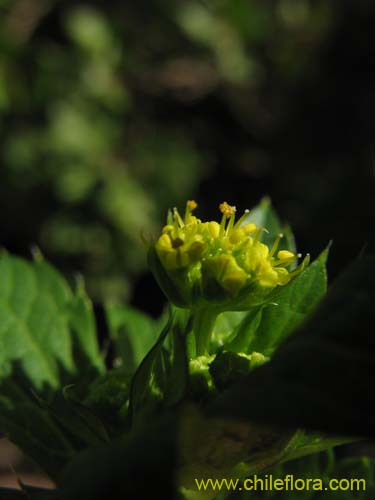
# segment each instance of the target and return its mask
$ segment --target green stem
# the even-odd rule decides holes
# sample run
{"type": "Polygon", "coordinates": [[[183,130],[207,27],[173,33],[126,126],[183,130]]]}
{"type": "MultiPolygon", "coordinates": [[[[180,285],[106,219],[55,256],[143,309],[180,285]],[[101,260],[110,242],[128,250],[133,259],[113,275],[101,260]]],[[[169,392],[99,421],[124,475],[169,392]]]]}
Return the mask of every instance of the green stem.
{"type": "Polygon", "coordinates": [[[196,347],[196,355],[199,356],[208,354],[209,345],[213,329],[218,313],[211,308],[204,308],[193,311],[193,329],[195,337],[196,347]]]}

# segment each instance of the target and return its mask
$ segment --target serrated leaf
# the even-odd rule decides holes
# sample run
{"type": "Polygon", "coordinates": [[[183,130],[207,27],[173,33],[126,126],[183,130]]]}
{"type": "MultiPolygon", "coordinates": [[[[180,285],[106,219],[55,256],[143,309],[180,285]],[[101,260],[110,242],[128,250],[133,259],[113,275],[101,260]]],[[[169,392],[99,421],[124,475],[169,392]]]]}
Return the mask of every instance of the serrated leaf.
{"type": "Polygon", "coordinates": [[[59,385],[60,377],[60,369],[72,375],[75,369],[73,361],[71,339],[66,319],[66,306],[71,296],[69,288],[45,262],[38,262],[31,264],[19,258],[3,255],[0,259],[0,376],[0,380],[11,375],[16,362],[23,372],[28,384],[40,390],[46,385],[56,389],[59,385]]]}
{"type": "Polygon", "coordinates": [[[69,439],[54,420],[46,409],[40,407],[31,394],[27,392],[10,379],[2,382],[0,389],[0,429],[6,433],[8,438],[22,449],[26,455],[31,457],[53,478],[57,478],[61,469],[72,457],[76,451],[69,439]]]}
{"type": "MultiPolygon", "coordinates": [[[[37,391],[41,391],[45,388],[58,389],[64,379],[73,380],[78,376],[78,368],[74,362],[74,352],[82,350],[86,355],[86,363],[96,371],[102,370],[104,364],[100,361],[92,314],[88,306],[88,300],[79,295],[73,295],[64,279],[44,259],[30,263],[22,259],[7,255],[1,255],[0,263],[0,380],[11,376],[16,368],[19,380],[23,379],[27,387],[31,386],[37,391]],[[70,330],[71,325],[78,334],[76,339],[70,330]]],[[[79,370],[84,369],[84,364],[80,363],[79,370]]]]}
{"type": "Polygon", "coordinates": [[[31,263],[6,254],[1,254],[0,262],[0,425],[3,432],[53,477],[56,477],[60,469],[71,457],[77,449],[70,439],[71,435],[63,432],[48,408],[58,394],[59,390],[67,383],[81,384],[104,370],[97,343],[94,320],[91,306],[81,287],[77,294],[73,294],[66,282],[54,268],[40,258],[31,263]],[[41,400],[45,401],[47,406],[43,408],[40,404],[41,400]]]}

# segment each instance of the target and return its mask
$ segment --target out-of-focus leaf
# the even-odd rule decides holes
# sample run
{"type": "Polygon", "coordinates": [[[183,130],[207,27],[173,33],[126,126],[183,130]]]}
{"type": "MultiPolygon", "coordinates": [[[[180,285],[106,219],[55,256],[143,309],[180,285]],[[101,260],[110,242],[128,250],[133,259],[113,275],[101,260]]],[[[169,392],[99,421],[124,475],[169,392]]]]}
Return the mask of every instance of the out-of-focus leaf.
{"type": "Polygon", "coordinates": [[[79,372],[89,368],[97,372],[103,371],[103,363],[100,359],[91,307],[87,298],[83,298],[82,291],[76,296],[73,295],[65,281],[47,262],[39,259],[32,263],[5,254],[0,256],[0,346],[0,380],[15,375],[28,387],[32,387],[37,391],[42,391],[46,386],[56,390],[65,379],[73,381],[78,374],[78,368],[74,362],[74,353],[84,353],[84,359],[80,360],[79,372]],[[71,326],[77,337],[69,330],[71,326]]]}
{"type": "Polygon", "coordinates": [[[55,389],[60,385],[60,370],[73,375],[75,370],[72,353],[72,341],[68,327],[66,315],[66,308],[71,298],[71,293],[64,280],[47,264],[43,261],[32,264],[20,259],[3,254],[0,258],[0,340],[1,344],[0,357],[0,380],[11,375],[16,364],[22,370],[28,386],[32,386],[37,390],[42,390],[43,386],[47,385],[55,389]]]}
{"type": "Polygon", "coordinates": [[[176,420],[166,415],[163,420],[149,420],[146,427],[109,445],[83,452],[67,467],[60,481],[61,500],[107,500],[130,499],[162,498],[166,500],[179,500],[175,485],[175,468],[177,461],[177,431],[176,420]]]}
{"type": "Polygon", "coordinates": [[[132,374],[155,343],[158,337],[159,322],[154,320],[145,314],[129,306],[109,305],[106,309],[106,313],[111,336],[114,341],[116,354],[120,359],[125,368],[132,374]]]}
{"type": "Polygon", "coordinates": [[[76,292],[71,301],[69,308],[69,325],[72,331],[74,351],[74,359],[75,363],[79,368],[79,375],[81,379],[86,375],[90,378],[94,374],[99,374],[104,372],[104,365],[103,358],[99,350],[97,339],[97,332],[94,313],[93,312],[92,304],[86,293],[82,280],[79,279],[76,292]]]}
{"type": "Polygon", "coordinates": [[[115,42],[111,31],[111,27],[103,15],[98,11],[90,7],[79,7],[72,11],[66,20],[66,25],[68,33],[75,43],[83,49],[88,51],[92,54],[99,54],[108,56],[109,52],[116,49],[115,42]]]}
{"type": "MultiPolygon", "coordinates": [[[[271,204],[271,200],[267,197],[262,199],[258,205],[251,209],[249,215],[245,218],[244,223],[254,222],[258,227],[262,227],[266,229],[260,236],[260,240],[271,248],[278,235],[282,234],[283,236],[280,241],[279,246],[279,250],[288,250],[295,253],[296,251],[296,245],[294,235],[289,225],[282,225],[278,216],[271,204]]],[[[290,266],[292,270],[297,265],[294,264],[290,266]]]]}
{"type": "MultiPolygon", "coordinates": [[[[50,405],[55,404],[58,393],[66,383],[79,384],[99,374],[104,368],[97,343],[94,320],[91,306],[81,287],[76,296],[72,293],[65,281],[49,264],[39,258],[32,263],[4,254],[0,258],[0,427],[4,433],[53,477],[57,476],[61,468],[81,445],[71,440],[72,435],[63,430],[56,420],[50,405]]],[[[75,423],[82,425],[81,420],[76,418],[75,423]]]]}
{"type": "Polygon", "coordinates": [[[74,445],[75,449],[81,449],[86,446],[95,445],[108,441],[108,435],[101,421],[94,415],[90,409],[78,401],[78,396],[73,396],[74,386],[67,386],[61,391],[55,394],[52,402],[48,402],[38,397],[38,402],[41,408],[45,409],[50,417],[57,423],[59,427],[74,445]]]}
{"type": "Polygon", "coordinates": [[[85,395],[84,404],[87,407],[105,424],[107,431],[116,430],[119,424],[124,431],[124,422],[127,412],[131,375],[123,366],[110,370],[102,376],[97,378],[89,387],[85,395]]]}
{"type": "Polygon", "coordinates": [[[31,395],[11,380],[1,382],[0,389],[0,429],[5,432],[9,439],[19,446],[25,454],[32,458],[37,463],[53,478],[57,478],[62,467],[70,461],[76,451],[72,443],[52,417],[50,413],[46,408],[42,408],[31,395]]]}
{"type": "Polygon", "coordinates": [[[285,462],[320,452],[326,450],[331,449],[332,447],[353,442],[353,437],[351,437],[328,435],[321,433],[312,433],[299,430],[296,435],[293,448],[290,449],[287,454],[283,457],[282,462],[285,462]]]}
{"type": "Polygon", "coordinates": [[[326,292],[327,280],[325,264],[328,250],[326,250],[306,269],[290,283],[278,290],[271,303],[255,308],[248,313],[236,329],[234,338],[227,348],[236,352],[260,352],[269,357],[279,344],[304,321],[322,299],[326,292]]]}
{"type": "Polygon", "coordinates": [[[225,392],[212,405],[209,411],[214,414],[235,416],[290,427],[299,427],[349,435],[375,435],[374,421],[375,395],[371,388],[375,383],[375,340],[373,335],[375,320],[375,256],[369,255],[357,260],[338,278],[325,299],[315,313],[300,329],[296,334],[288,338],[279,348],[270,362],[260,367],[225,392]]]}
{"type": "Polygon", "coordinates": [[[273,245],[273,242],[276,237],[281,231],[281,225],[278,217],[276,213],[272,207],[271,202],[269,198],[263,198],[259,204],[251,210],[248,216],[243,223],[253,222],[259,227],[263,227],[267,229],[267,232],[263,232],[260,238],[261,241],[269,246],[273,245]]]}

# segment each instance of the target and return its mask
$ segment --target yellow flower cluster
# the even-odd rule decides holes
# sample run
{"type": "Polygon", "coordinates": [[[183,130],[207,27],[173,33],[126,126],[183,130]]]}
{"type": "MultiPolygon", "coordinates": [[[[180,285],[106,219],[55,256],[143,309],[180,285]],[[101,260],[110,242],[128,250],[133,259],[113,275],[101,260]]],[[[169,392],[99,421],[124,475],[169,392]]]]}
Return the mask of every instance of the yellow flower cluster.
{"type": "Polygon", "coordinates": [[[162,265],[169,276],[179,281],[184,274],[189,284],[199,290],[199,294],[209,300],[211,295],[221,291],[223,297],[234,298],[246,287],[253,284],[253,288],[271,289],[279,285],[285,285],[308,265],[308,256],[297,269],[290,272],[287,268],[301,256],[286,250],[278,250],[281,234],[276,239],[271,249],[259,240],[265,228],[258,228],[253,222],[248,222],[249,216],[248,210],[236,221],[236,208],[223,201],[219,206],[222,216],[220,224],[215,221],[203,222],[192,214],[198,204],[192,200],[187,202],[184,217],[181,216],[176,208],[168,214],[167,223],[155,245],[155,250],[162,265]]]}

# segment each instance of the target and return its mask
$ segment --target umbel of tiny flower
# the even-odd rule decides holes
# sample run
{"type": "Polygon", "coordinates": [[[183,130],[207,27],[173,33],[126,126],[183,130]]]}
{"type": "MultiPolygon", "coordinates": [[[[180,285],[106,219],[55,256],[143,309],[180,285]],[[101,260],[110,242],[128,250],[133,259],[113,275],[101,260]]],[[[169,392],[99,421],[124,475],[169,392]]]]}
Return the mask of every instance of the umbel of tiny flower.
{"type": "Polygon", "coordinates": [[[167,222],[155,244],[151,245],[149,253],[150,266],[160,286],[171,302],[178,306],[193,309],[216,307],[218,312],[226,310],[246,310],[250,307],[264,303],[275,288],[286,285],[308,265],[308,255],[296,269],[288,269],[302,255],[286,250],[277,250],[283,234],[279,234],[270,248],[259,240],[266,228],[258,227],[253,223],[248,209],[236,222],[236,208],[226,202],[220,203],[221,221],[202,221],[192,214],[197,207],[197,203],[191,199],[186,205],[185,213],[182,218],[176,207],[168,213],[167,222]]]}

